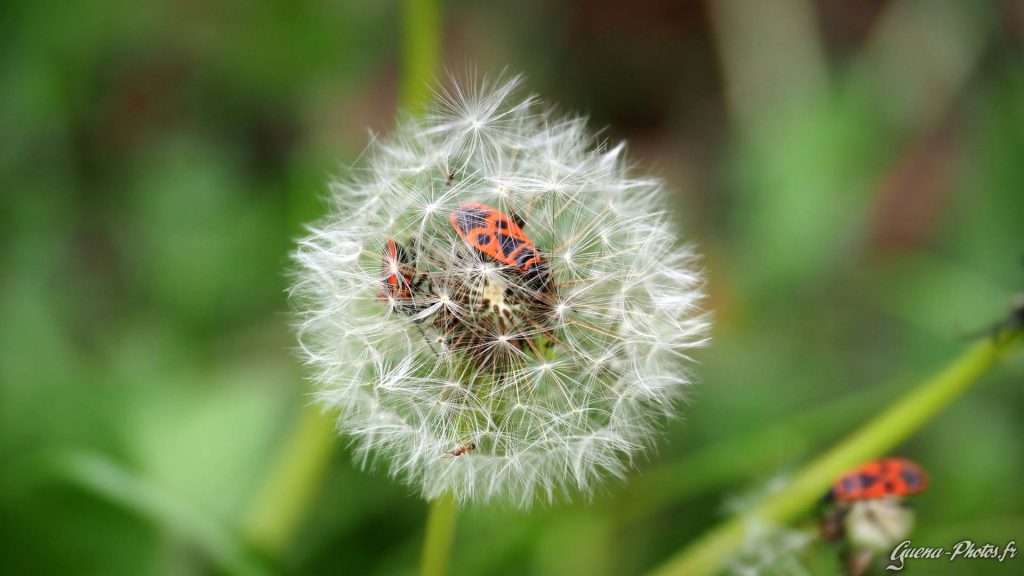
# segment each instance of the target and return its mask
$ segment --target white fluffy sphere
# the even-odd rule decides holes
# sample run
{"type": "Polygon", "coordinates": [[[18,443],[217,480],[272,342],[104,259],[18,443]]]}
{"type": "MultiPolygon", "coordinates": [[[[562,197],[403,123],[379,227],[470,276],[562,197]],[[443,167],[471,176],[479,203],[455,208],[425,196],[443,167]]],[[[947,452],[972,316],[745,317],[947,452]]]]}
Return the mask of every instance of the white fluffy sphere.
{"type": "Polygon", "coordinates": [[[706,343],[707,319],[700,311],[702,277],[688,248],[681,246],[662,208],[667,196],[658,180],[631,175],[621,145],[609,150],[595,141],[580,118],[561,118],[541,108],[534,99],[516,97],[517,80],[458,87],[437,95],[427,114],[402,118],[391,135],[373,141],[356,169],[345,180],[332,183],[332,208],[299,244],[293,297],[300,315],[298,331],[303,353],[319,388],[318,399],[339,413],[339,431],[352,440],[363,462],[379,462],[430,499],[448,493],[461,502],[497,500],[523,506],[564,493],[588,495],[608,475],[620,477],[651,441],[689,383],[686,370],[689,351],[706,343]]]}

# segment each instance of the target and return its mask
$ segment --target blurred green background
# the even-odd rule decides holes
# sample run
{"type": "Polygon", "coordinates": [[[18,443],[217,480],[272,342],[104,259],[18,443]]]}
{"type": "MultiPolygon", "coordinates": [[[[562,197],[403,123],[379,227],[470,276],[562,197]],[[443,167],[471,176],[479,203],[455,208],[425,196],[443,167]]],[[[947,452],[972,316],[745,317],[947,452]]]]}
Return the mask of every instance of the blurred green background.
{"type": "MultiPolygon", "coordinates": [[[[339,438],[309,506],[279,551],[261,551],[246,539],[246,521],[307,399],[302,366],[295,360],[286,294],[289,253],[305,222],[321,216],[328,178],[355,162],[371,131],[387,132],[396,110],[401,69],[401,4],[394,2],[4,2],[0,14],[0,574],[413,574],[427,507],[405,487],[376,472],[360,472],[339,438]]],[[[1024,279],[1024,2],[782,0],[769,2],[671,0],[480,3],[453,0],[442,4],[443,61],[457,72],[472,63],[481,73],[524,72],[527,87],[563,110],[582,111],[608,140],[630,139],[632,158],[670,183],[684,237],[701,246],[716,320],[713,346],[700,354],[693,402],[627,483],[613,482],[591,503],[560,504],[527,512],[478,506],[459,515],[453,574],[637,574],[645,572],[848,431],[963,349],[972,335],[1002,316],[1024,279]]],[[[931,488],[917,499],[917,543],[947,547],[964,538],[999,544],[1024,540],[1024,361],[1019,353],[901,449],[932,473],[931,488]]],[[[1013,574],[1024,570],[1021,557],[1012,562],[909,563],[905,574],[1013,574]]],[[[825,550],[801,561],[810,574],[836,573],[825,550]]]]}

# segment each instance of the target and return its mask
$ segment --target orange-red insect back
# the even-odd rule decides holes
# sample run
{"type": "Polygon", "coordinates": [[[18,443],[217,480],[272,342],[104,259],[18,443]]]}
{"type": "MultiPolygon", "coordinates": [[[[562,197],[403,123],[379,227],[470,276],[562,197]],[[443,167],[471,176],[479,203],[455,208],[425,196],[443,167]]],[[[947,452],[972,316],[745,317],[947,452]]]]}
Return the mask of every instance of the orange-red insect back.
{"type": "Polygon", "coordinates": [[[406,300],[412,297],[413,277],[407,272],[410,265],[409,255],[404,247],[396,242],[393,238],[389,238],[384,249],[384,257],[382,267],[382,299],[397,299],[406,300]]]}
{"type": "Polygon", "coordinates": [[[828,499],[841,502],[909,495],[923,491],[927,487],[928,477],[918,464],[905,458],[885,458],[868,462],[842,475],[835,483],[827,496],[828,499]]]}
{"type": "Polygon", "coordinates": [[[509,217],[495,208],[479,203],[468,203],[462,205],[450,215],[451,224],[460,237],[473,249],[501,264],[515,269],[524,276],[530,289],[541,291],[548,285],[548,271],[547,264],[540,252],[523,230],[519,221],[509,217]]]}

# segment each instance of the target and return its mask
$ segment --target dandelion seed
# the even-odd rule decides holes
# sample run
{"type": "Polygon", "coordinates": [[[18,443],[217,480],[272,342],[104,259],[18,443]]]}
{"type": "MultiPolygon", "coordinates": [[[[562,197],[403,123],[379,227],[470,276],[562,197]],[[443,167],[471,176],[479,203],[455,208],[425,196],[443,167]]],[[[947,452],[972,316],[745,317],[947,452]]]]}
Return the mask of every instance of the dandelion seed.
{"type": "Polygon", "coordinates": [[[751,510],[756,508],[768,498],[782,491],[790,482],[789,477],[779,474],[743,493],[735,495],[725,502],[724,509],[728,514],[745,517],[745,537],[741,548],[730,558],[727,573],[736,576],[809,576],[814,573],[804,564],[804,556],[816,538],[813,531],[789,527],[764,521],[750,514],[751,510]]]}
{"type": "Polygon", "coordinates": [[[332,183],[332,210],[299,244],[292,296],[299,314],[298,336],[323,403],[339,412],[339,430],[354,442],[360,462],[378,462],[430,499],[449,493],[459,501],[501,501],[521,506],[563,495],[591,495],[604,478],[621,478],[654,436],[690,383],[686,367],[688,352],[706,343],[707,318],[698,311],[703,281],[689,249],[680,245],[661,207],[666,198],[659,181],[632,176],[621,144],[608,151],[588,133],[582,118],[563,119],[541,108],[535,99],[516,97],[517,80],[453,87],[438,94],[427,115],[402,118],[391,136],[372,140],[363,164],[345,180],[332,183]]]}
{"type": "Polygon", "coordinates": [[[810,576],[815,573],[805,563],[802,557],[814,540],[814,535],[808,532],[786,527],[756,522],[752,522],[747,525],[747,537],[742,548],[730,561],[728,573],[737,576],[810,576]]]}

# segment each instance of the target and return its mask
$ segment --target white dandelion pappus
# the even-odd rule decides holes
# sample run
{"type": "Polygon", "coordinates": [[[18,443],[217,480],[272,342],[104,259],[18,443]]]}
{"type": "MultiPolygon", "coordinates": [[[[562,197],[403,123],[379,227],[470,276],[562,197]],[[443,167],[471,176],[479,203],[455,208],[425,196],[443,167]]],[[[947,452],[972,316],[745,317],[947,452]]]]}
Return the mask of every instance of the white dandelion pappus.
{"type": "Polygon", "coordinates": [[[690,250],[680,245],[661,207],[665,194],[659,181],[630,175],[622,144],[606,151],[587,131],[583,118],[561,118],[541,108],[535,99],[516,97],[517,79],[439,92],[427,115],[402,117],[392,135],[372,141],[360,166],[345,180],[332,183],[331,213],[299,243],[292,296],[299,314],[298,336],[318,389],[318,399],[339,413],[338,430],[351,439],[363,463],[379,462],[429,499],[448,493],[460,501],[502,501],[523,507],[564,494],[590,495],[607,476],[621,477],[653,439],[689,383],[686,368],[689,351],[706,343],[708,322],[699,309],[703,281],[690,250]]]}

